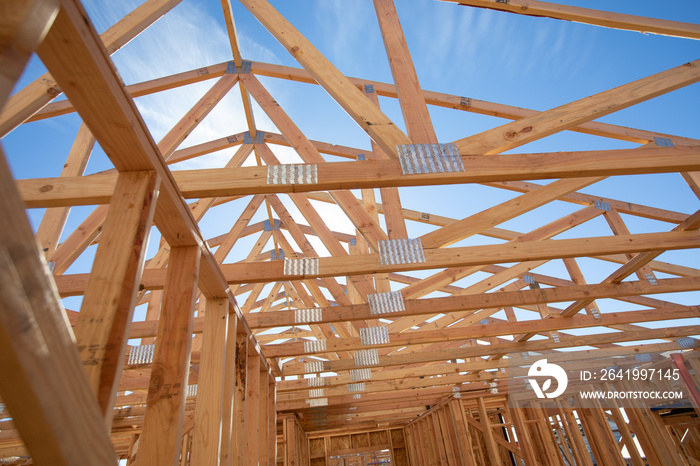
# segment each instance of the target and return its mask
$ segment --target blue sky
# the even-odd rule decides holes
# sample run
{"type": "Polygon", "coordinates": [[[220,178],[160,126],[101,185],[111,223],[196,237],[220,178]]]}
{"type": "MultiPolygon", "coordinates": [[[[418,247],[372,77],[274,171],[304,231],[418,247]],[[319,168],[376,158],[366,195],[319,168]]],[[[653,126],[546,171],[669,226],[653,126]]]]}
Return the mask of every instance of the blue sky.
{"type": "MultiPolygon", "coordinates": [[[[700,41],[652,35],[465,7],[434,0],[395,0],[422,88],[537,110],[551,108],[700,58],[700,41]]],[[[232,59],[218,0],[186,0],[112,57],[127,85],[232,59]]],[[[392,80],[371,0],[278,0],[271,3],[346,75],[387,82],[392,80]]],[[[369,137],[317,86],[260,78],[271,93],[309,138],[368,149],[369,137]]],[[[74,114],[24,125],[2,140],[15,177],[58,176],[80,122],[74,114]]],[[[599,121],[700,139],[700,84],[696,84],[608,116],[599,121]]],[[[700,203],[677,174],[613,178],[589,187],[585,192],[692,214],[700,203]]],[[[510,192],[470,185],[401,190],[406,208],[462,218],[515,196],[510,192]]],[[[138,106],[157,142],[214,82],[208,81],[136,100],[138,106]]],[[[556,0],[560,3],[700,24],[700,5],[697,0],[657,1],[556,0]]],[[[243,6],[232,2],[243,58],[300,67],[243,6]]],[[[246,130],[238,90],[234,89],[184,143],[183,147],[246,130]]],[[[439,108],[429,107],[440,142],[448,142],[503,124],[506,120],[439,108]]],[[[518,148],[512,152],[611,149],[635,147],[630,143],[567,132],[518,148]]],[[[100,33],[140,3],[132,0],[116,2],[89,0],[85,4],[100,33]]],[[[580,207],[558,202],[500,225],[525,232],[580,207]]],[[[232,219],[248,204],[246,199],[218,209],[202,223],[207,238],[227,231],[232,219]]],[[[229,149],[200,160],[181,164],[176,168],[199,168],[222,165],[233,153],[229,149]]],[[[665,231],[673,226],[625,217],[632,232],[665,231]]],[[[351,225],[332,206],[319,206],[334,228],[352,233],[351,225]]],[[[383,111],[400,127],[404,126],[398,105],[394,99],[380,98],[383,111]]],[[[599,218],[574,233],[582,235],[609,234],[606,223],[599,218]]],[[[98,149],[91,159],[87,172],[92,173],[111,167],[107,158],[98,149]]],[[[34,58],[19,85],[32,81],[44,71],[39,59],[34,58]]],[[[667,253],[669,258],[691,266],[698,265],[698,253],[667,253]]],[[[72,212],[67,231],[71,231],[91,210],[79,207],[72,212]]],[[[256,118],[259,129],[275,131],[269,119],[257,107],[256,118]]],[[[606,267],[591,267],[587,274],[592,282],[605,277],[606,267]]],[[[283,161],[299,160],[289,149],[277,152],[283,161]]],[[[35,228],[41,219],[42,210],[32,210],[29,215],[35,228]]],[[[414,237],[429,230],[425,226],[409,224],[414,237]]],[[[490,239],[479,237],[463,244],[486,244],[490,239]]],[[[238,250],[244,256],[251,240],[244,240],[238,250]]],[[[72,271],[89,268],[89,256],[72,271]]],[[[151,242],[151,254],[157,244],[157,234],[151,242]]]]}

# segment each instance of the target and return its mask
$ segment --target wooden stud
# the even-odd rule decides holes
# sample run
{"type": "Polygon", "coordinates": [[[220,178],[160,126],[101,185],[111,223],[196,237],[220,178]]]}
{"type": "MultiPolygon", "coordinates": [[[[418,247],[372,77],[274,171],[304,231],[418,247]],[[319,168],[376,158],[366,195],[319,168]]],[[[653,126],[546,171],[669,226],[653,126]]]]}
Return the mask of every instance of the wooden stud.
{"type": "Polygon", "coordinates": [[[257,441],[258,445],[258,464],[267,465],[270,453],[268,440],[269,430],[268,422],[270,421],[270,417],[268,413],[268,388],[269,384],[268,379],[268,370],[262,368],[259,374],[258,401],[258,437],[257,441]]]}
{"type": "Polygon", "coordinates": [[[194,246],[172,248],[171,252],[161,315],[148,393],[147,407],[144,420],[139,459],[142,464],[174,464],[178,459],[177,445],[181,442],[184,413],[184,405],[188,383],[193,314],[200,255],[199,249],[194,246]]]}
{"type": "Polygon", "coordinates": [[[223,394],[226,359],[226,344],[229,314],[229,303],[227,299],[222,298],[205,300],[205,324],[198,381],[197,402],[195,410],[195,422],[193,433],[191,460],[191,465],[218,465],[220,456],[221,428],[223,412],[223,394]]]}
{"type": "Polygon", "coordinates": [[[144,256],[154,211],[158,183],[153,171],[135,171],[120,174],[114,201],[110,206],[104,230],[82,304],[75,331],[79,350],[92,387],[100,404],[107,427],[111,425],[114,402],[124,360],[125,348],[143,266],[144,256]]]}
{"type": "Polygon", "coordinates": [[[233,393],[233,408],[231,434],[231,465],[243,464],[244,459],[251,457],[246,456],[248,438],[254,433],[247,431],[248,407],[249,403],[247,398],[248,376],[247,366],[249,358],[253,358],[254,348],[250,343],[247,334],[240,332],[235,335],[236,348],[235,357],[235,366],[233,393]]]}
{"type": "Polygon", "coordinates": [[[221,436],[220,452],[219,457],[221,466],[231,466],[231,462],[232,442],[234,438],[233,425],[233,416],[235,389],[236,360],[238,320],[234,315],[227,318],[228,326],[227,324],[225,355],[225,363],[223,369],[223,403],[222,407],[221,436]]]}
{"type": "Polygon", "coordinates": [[[254,351],[248,351],[246,362],[246,381],[245,404],[245,422],[244,426],[245,432],[244,454],[246,463],[251,464],[255,464],[259,463],[261,430],[260,407],[261,400],[260,387],[260,356],[254,351]]]}
{"type": "Polygon", "coordinates": [[[501,456],[500,456],[498,447],[496,443],[490,420],[487,413],[485,402],[483,396],[477,399],[480,421],[484,428],[484,435],[486,442],[486,447],[488,451],[489,457],[494,465],[495,466],[502,466],[501,456]]]}

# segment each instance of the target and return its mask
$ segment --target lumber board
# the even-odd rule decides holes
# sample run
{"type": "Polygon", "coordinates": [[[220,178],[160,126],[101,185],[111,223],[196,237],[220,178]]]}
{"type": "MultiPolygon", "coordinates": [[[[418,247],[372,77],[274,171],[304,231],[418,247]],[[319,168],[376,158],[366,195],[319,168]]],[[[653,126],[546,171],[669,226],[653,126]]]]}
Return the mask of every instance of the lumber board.
{"type": "MultiPolygon", "coordinates": [[[[455,267],[562,258],[656,250],[660,247],[667,249],[684,249],[696,247],[700,239],[698,231],[673,231],[675,232],[637,234],[621,236],[521,242],[494,245],[425,250],[426,262],[420,263],[392,265],[382,265],[377,254],[348,257],[319,257],[319,275],[284,275],[282,261],[223,264],[221,270],[229,284],[257,283],[317,278],[408,270],[419,270],[444,267],[455,267]]],[[[75,274],[54,277],[62,296],[80,295],[84,292],[88,274],[75,274]]],[[[162,289],[164,282],[164,271],[157,269],[144,270],[142,285],[146,289],[162,289]]]]}
{"type": "Polygon", "coordinates": [[[78,348],[91,385],[100,405],[107,425],[111,424],[114,401],[124,360],[124,353],[144,263],[146,246],[155,208],[159,180],[153,171],[134,171],[120,174],[115,193],[115,199],[110,208],[82,303],[75,330],[78,348]]]}
{"type": "Polygon", "coordinates": [[[416,144],[429,144],[438,142],[425,101],[422,96],[421,88],[418,78],[393,0],[374,0],[374,7],[379,24],[393,77],[397,90],[398,97],[408,136],[416,144]]]}
{"type": "Polygon", "coordinates": [[[197,279],[201,254],[196,246],[172,248],[170,258],[158,333],[149,385],[147,404],[139,450],[139,460],[145,464],[174,464],[179,454],[177,447],[181,441],[183,425],[185,401],[189,375],[192,327],[197,279]]]}
{"type": "Polygon", "coordinates": [[[261,398],[260,395],[260,380],[261,376],[260,363],[260,358],[253,352],[249,351],[247,357],[245,366],[246,374],[245,403],[245,423],[244,427],[246,434],[243,448],[245,462],[249,464],[257,464],[259,459],[260,435],[261,426],[260,411],[261,398]]]}
{"type": "MultiPolygon", "coordinates": [[[[11,97],[0,113],[0,138],[4,136],[43,107],[61,94],[61,87],[48,72],[47,73],[28,85],[11,97]]],[[[182,0],[151,0],[146,2],[102,34],[101,39],[111,55],[180,2],[182,0]]],[[[59,2],[48,2],[43,1],[30,3],[48,5],[53,4],[57,6],[59,2]]],[[[31,14],[41,19],[40,9],[31,14]]],[[[27,47],[26,50],[34,51],[35,47],[27,47]]],[[[3,71],[7,67],[2,66],[3,71]]]]}
{"type": "MultiPolygon", "coordinates": [[[[386,347],[401,347],[414,344],[424,344],[455,340],[465,340],[469,338],[482,338],[532,332],[536,333],[625,324],[700,317],[700,310],[696,305],[672,309],[660,309],[622,312],[623,313],[604,313],[599,320],[591,316],[576,315],[578,316],[496,324],[469,326],[468,328],[456,327],[434,330],[427,330],[389,334],[390,343],[381,344],[363,345],[360,338],[345,338],[339,341],[327,341],[325,351],[305,351],[304,342],[283,343],[263,346],[263,352],[267,358],[286,357],[308,354],[386,347]]],[[[437,311],[426,308],[424,312],[429,314],[437,311]]],[[[454,311],[460,311],[459,307],[455,306],[454,311]]]]}
{"type": "MultiPolygon", "coordinates": [[[[579,336],[569,338],[558,343],[548,340],[530,341],[510,343],[504,342],[498,345],[480,346],[474,347],[427,351],[411,354],[398,354],[383,356],[379,355],[379,364],[372,367],[383,367],[457,359],[515,352],[549,350],[559,348],[569,348],[581,346],[594,346],[617,342],[636,341],[664,338],[678,338],[697,334],[700,326],[683,326],[661,329],[618,332],[610,334],[579,336]]],[[[353,360],[323,361],[323,371],[348,371],[357,367],[353,360]]],[[[301,364],[290,364],[285,366],[283,373],[285,376],[304,374],[306,369],[301,364]]]]}
{"type": "MultiPolygon", "coordinates": [[[[461,96],[424,90],[423,95],[428,104],[443,107],[514,120],[516,120],[539,113],[538,111],[461,96]]],[[[682,144],[697,144],[697,139],[657,132],[592,121],[579,125],[568,130],[610,138],[644,144],[654,141],[654,137],[671,139],[682,144]]],[[[225,71],[227,64],[221,63],[160,78],[131,85],[127,87],[133,97],[149,94],[221,76],[225,71]]],[[[252,62],[252,72],[258,75],[312,84],[318,84],[306,70],[281,65],[258,62],[252,62]]],[[[69,113],[75,111],[69,101],[50,103],[46,108],[33,116],[27,121],[35,121],[69,113]]],[[[365,84],[370,84],[378,95],[395,98],[398,94],[393,84],[349,77],[348,80],[357,87],[363,89],[365,84]]],[[[342,152],[333,155],[355,158],[356,153],[350,153],[341,147],[342,152]]],[[[288,145],[285,141],[274,141],[273,136],[266,132],[265,141],[288,145]]],[[[334,145],[326,144],[324,150],[333,150],[334,145]]]]}
{"type": "MultiPolygon", "coordinates": [[[[425,174],[403,174],[399,162],[394,160],[370,160],[355,162],[324,163],[317,165],[318,182],[306,184],[268,184],[267,179],[268,167],[239,167],[176,171],[173,176],[184,198],[191,199],[259,194],[271,194],[414,186],[441,185],[548,179],[554,179],[679,172],[700,170],[700,146],[650,147],[633,149],[527,154],[510,154],[491,157],[462,156],[466,171],[425,174]]],[[[26,206],[32,208],[102,204],[110,202],[116,179],[114,174],[85,176],[67,176],[19,180],[18,184],[26,206]]],[[[338,193],[330,193],[337,199],[338,193]]]]}
{"type": "Polygon", "coordinates": [[[695,248],[700,244],[700,234],[696,231],[675,231],[663,233],[653,233],[586,238],[517,242],[495,245],[430,249],[424,249],[425,262],[402,264],[381,264],[379,254],[371,254],[349,257],[327,257],[319,258],[319,274],[296,274],[284,275],[282,261],[260,262],[245,264],[224,264],[221,268],[229,283],[254,283],[346,275],[357,275],[374,273],[432,269],[446,267],[458,267],[562,258],[623,253],[652,251],[661,248],[668,250],[695,248]]]}
{"type": "Polygon", "coordinates": [[[560,106],[484,132],[455,141],[461,154],[479,154],[494,155],[555,133],[612,113],[694,83],[700,80],[700,59],[670,69],[564,105],[560,106]]]}
{"type": "Polygon", "coordinates": [[[688,23],[604,11],[552,3],[535,0],[510,0],[506,3],[495,0],[442,0],[462,5],[503,11],[531,16],[544,17],[600,26],[610,28],[677,37],[695,39],[700,39],[700,25],[688,23]]]}
{"type": "Polygon", "coordinates": [[[191,465],[208,465],[217,464],[220,454],[224,398],[224,380],[226,361],[226,345],[229,315],[228,300],[223,298],[205,300],[205,311],[204,316],[205,322],[199,374],[192,443],[190,457],[191,465]]]}
{"type": "Polygon", "coordinates": [[[411,140],[384,114],[362,95],[363,94],[266,0],[242,0],[241,2],[313,77],[348,114],[364,130],[375,140],[390,157],[398,157],[396,146],[403,144],[411,144],[411,140]]]}
{"type": "Polygon", "coordinates": [[[0,150],[0,213],[7,224],[0,230],[0,295],[4,304],[0,317],[0,397],[12,416],[26,448],[36,464],[51,465],[73,465],[82,464],[115,465],[115,455],[96,399],[92,391],[77,350],[73,336],[46,266],[42,259],[1,149],[0,150]]]}

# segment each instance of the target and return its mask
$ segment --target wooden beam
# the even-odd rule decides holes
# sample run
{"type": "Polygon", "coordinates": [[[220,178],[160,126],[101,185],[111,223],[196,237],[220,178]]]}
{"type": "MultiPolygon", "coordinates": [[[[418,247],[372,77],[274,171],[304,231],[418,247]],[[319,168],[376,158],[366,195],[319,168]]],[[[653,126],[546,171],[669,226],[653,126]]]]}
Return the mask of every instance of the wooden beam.
{"type": "Polygon", "coordinates": [[[399,102],[409,138],[416,144],[429,144],[438,142],[422,92],[418,78],[403,32],[393,0],[374,0],[374,5],[393,77],[397,90],[399,102]]]}
{"type": "Polygon", "coordinates": [[[260,389],[260,358],[255,352],[249,351],[247,356],[245,365],[246,371],[245,408],[245,422],[244,427],[245,431],[244,454],[245,464],[258,464],[259,460],[260,430],[261,429],[260,408],[261,399],[259,391],[260,389]]]}
{"type": "MultiPolygon", "coordinates": [[[[116,456],[106,429],[99,405],[91,389],[64,312],[38,248],[3,154],[0,149],[0,216],[6,224],[0,230],[0,299],[3,303],[3,309],[0,313],[0,395],[6,407],[5,418],[8,410],[34,463],[40,465],[75,465],[79,464],[114,465],[116,456]]],[[[10,17],[0,17],[0,24],[10,17]]]]}
{"type": "MultiPolygon", "coordinates": [[[[423,96],[428,104],[502,118],[516,120],[539,113],[538,111],[460,96],[423,90],[423,96]]],[[[698,140],[664,133],[649,131],[592,121],[568,129],[573,131],[643,144],[654,142],[654,137],[668,138],[680,144],[697,144],[698,140]]],[[[127,87],[133,97],[144,95],[222,76],[227,68],[227,63],[221,63],[132,85],[127,87]]],[[[306,83],[317,84],[311,74],[302,69],[253,61],[252,70],[255,74],[306,83]]],[[[69,113],[75,111],[69,101],[53,102],[27,121],[33,121],[69,113]]],[[[378,95],[395,98],[398,96],[395,85],[356,78],[347,79],[357,87],[363,89],[365,84],[372,85],[378,95]]],[[[355,158],[363,150],[351,151],[341,146],[320,143],[319,150],[343,157],[355,158]]],[[[285,145],[289,144],[274,133],[265,133],[265,141],[285,145]]],[[[220,141],[228,139],[223,137],[220,141]]]]}
{"type": "Polygon", "coordinates": [[[236,347],[235,353],[234,374],[233,401],[231,451],[231,464],[234,465],[244,464],[245,454],[246,439],[254,433],[246,433],[247,400],[247,364],[249,353],[253,352],[254,348],[249,344],[247,335],[243,333],[238,333],[235,335],[236,347]]]}
{"type": "MultiPolygon", "coordinates": [[[[61,88],[50,74],[46,73],[11,97],[0,114],[0,138],[3,137],[42,108],[61,93],[61,88]]],[[[151,0],[146,2],[102,34],[101,40],[111,55],[154,22],[161,16],[178,4],[182,0],[151,0]]],[[[59,2],[35,1],[31,2],[25,2],[27,7],[38,4],[48,5],[53,4],[57,6],[59,2]]],[[[38,23],[43,16],[42,10],[38,9],[31,13],[38,23]]],[[[1,69],[8,69],[3,62],[1,69]]],[[[26,50],[34,50],[36,46],[26,50]]]]}
{"type": "Polygon", "coordinates": [[[225,367],[227,363],[226,358],[226,347],[229,313],[229,302],[224,298],[206,299],[204,316],[205,322],[198,380],[197,398],[190,463],[199,466],[209,465],[215,466],[219,464],[222,427],[225,367]]]}
{"type": "Polygon", "coordinates": [[[600,26],[609,28],[641,32],[645,34],[655,34],[694,39],[700,39],[700,25],[632,15],[597,10],[533,0],[510,0],[506,2],[500,2],[496,0],[442,0],[462,5],[503,11],[537,17],[544,17],[600,26]]]}
{"type": "MultiPolygon", "coordinates": [[[[556,343],[548,339],[544,340],[512,343],[501,343],[497,345],[478,346],[474,347],[428,351],[418,353],[406,354],[401,353],[385,356],[379,356],[379,363],[373,367],[384,367],[397,365],[412,364],[459,359],[512,352],[536,351],[583,346],[596,346],[610,343],[665,338],[678,338],[690,335],[695,335],[700,326],[688,326],[659,329],[608,333],[600,335],[576,336],[556,343]]],[[[323,371],[345,371],[357,368],[353,360],[341,360],[337,361],[323,361],[323,371]]],[[[284,370],[284,376],[297,375],[306,373],[302,364],[286,364],[284,370]]]]}
{"type": "Polygon", "coordinates": [[[494,155],[544,137],[601,117],[694,83],[700,80],[700,59],[615,88],[522,119],[472,136],[455,141],[461,154],[479,154],[494,155]]]}
{"type": "MultiPolygon", "coordinates": [[[[700,146],[648,147],[636,149],[501,155],[493,157],[462,156],[466,171],[441,173],[404,175],[397,160],[370,160],[354,162],[321,163],[316,166],[318,182],[305,184],[267,184],[268,167],[239,167],[175,171],[172,175],[184,197],[189,199],[260,194],[311,192],[328,190],[343,209],[348,211],[353,204],[340,197],[337,190],[474,183],[564,178],[573,180],[557,183],[578,189],[584,182],[590,184],[597,180],[579,180],[583,177],[591,177],[692,171],[700,169],[700,146]]],[[[84,176],[67,176],[19,180],[19,187],[28,208],[102,204],[109,202],[114,188],[115,174],[84,176]]],[[[551,196],[544,197],[543,193],[555,189],[544,187],[521,199],[537,198],[550,200],[551,196]]],[[[356,217],[354,221],[359,222],[366,217],[356,217]]],[[[374,230],[368,230],[365,234],[374,234],[374,230]]],[[[503,203],[501,209],[511,204],[503,203]]]]}
{"type": "Polygon", "coordinates": [[[361,92],[336,68],[297,30],[276,10],[265,0],[240,0],[243,4],[314,78],[331,96],[355,121],[364,130],[375,140],[390,157],[398,157],[396,145],[411,144],[411,140],[385,115],[363,96],[361,92]]]}
{"type": "MultiPolygon", "coordinates": [[[[229,284],[269,282],[349,275],[356,275],[403,270],[415,270],[435,268],[538,260],[613,253],[657,249],[662,245],[668,249],[679,249],[696,247],[700,234],[696,231],[684,231],[680,232],[639,234],[626,236],[588,238],[523,242],[495,245],[429,250],[425,250],[426,262],[413,264],[391,265],[381,265],[378,255],[370,254],[360,256],[335,258],[329,257],[319,258],[320,269],[318,275],[284,275],[281,261],[256,262],[241,264],[223,264],[222,269],[229,284]]],[[[84,293],[88,274],[75,274],[54,277],[62,296],[72,296],[84,293]]],[[[162,270],[153,270],[145,269],[142,284],[145,289],[161,289],[164,283],[164,274],[162,270]]],[[[537,293],[550,293],[549,289],[542,289],[537,293]]],[[[494,301],[481,307],[493,307],[494,301]]],[[[655,291],[661,288],[650,288],[650,293],[655,291]]]]}
{"type": "Polygon", "coordinates": [[[284,275],[282,261],[273,261],[264,263],[236,264],[223,264],[222,269],[229,283],[254,283],[304,279],[315,277],[322,277],[365,274],[413,270],[422,270],[445,267],[457,267],[572,257],[592,256],[632,252],[645,252],[662,248],[666,250],[696,248],[700,243],[700,234],[696,231],[676,231],[664,233],[655,233],[572,239],[518,242],[495,245],[479,246],[458,248],[424,249],[425,262],[402,264],[382,264],[378,253],[349,257],[327,257],[319,258],[319,274],[298,274],[284,275]]]}
{"type": "Polygon", "coordinates": [[[135,171],[120,174],[113,202],[110,206],[101,241],[97,251],[75,330],[78,348],[91,385],[100,405],[107,426],[111,426],[114,401],[119,384],[129,330],[145,257],[145,251],[152,222],[159,183],[153,171],[135,171]]]}
{"type": "MultiPolygon", "coordinates": [[[[38,50],[40,56],[49,69],[59,82],[100,144],[119,171],[144,170],[155,170],[162,182],[154,220],[163,236],[172,247],[196,245],[202,249],[202,264],[200,289],[207,298],[227,296],[228,290],[219,268],[207,246],[164,161],[133,101],[127,93],[114,67],[81,5],[74,0],[66,0],[47,37],[38,50]],[[83,69],[83,73],[75,74],[74,69],[83,69]]],[[[231,303],[235,308],[235,302],[231,296],[231,303]]]]}
{"type": "MultiPolygon", "coordinates": [[[[49,209],[45,212],[40,225],[37,230],[36,237],[42,248],[46,257],[52,256],[56,249],[70,211],[70,208],[58,208],[54,209],[49,209]]],[[[76,138],[61,172],[61,177],[82,176],[86,167],[95,142],[94,138],[85,124],[83,123],[78,131],[76,138]]]]}
{"type": "Polygon", "coordinates": [[[184,406],[188,383],[192,337],[192,324],[200,259],[200,252],[196,246],[171,248],[163,305],[158,332],[148,393],[147,405],[138,455],[140,464],[175,464],[179,456],[178,446],[181,440],[184,414],[184,406]]]}
{"type": "MultiPolygon", "coordinates": [[[[470,338],[484,338],[496,336],[515,335],[522,333],[538,333],[594,327],[613,326],[631,323],[650,322],[675,319],[700,317],[700,309],[694,306],[689,306],[683,309],[666,310],[662,309],[606,313],[599,319],[589,316],[578,315],[571,317],[502,323],[464,327],[454,327],[436,330],[421,330],[399,333],[389,333],[389,343],[374,345],[362,344],[361,338],[348,338],[327,341],[325,350],[306,351],[303,341],[263,346],[263,352],[267,358],[280,357],[288,357],[308,354],[365,349],[376,347],[387,347],[434,343],[445,341],[464,340],[470,338]]],[[[424,313],[429,314],[449,312],[426,306],[424,313]]],[[[462,307],[455,306],[454,311],[463,311],[462,307]]],[[[447,300],[452,298],[438,298],[447,300]]]]}
{"type": "Polygon", "coordinates": [[[0,110],[7,108],[11,103],[10,94],[21,75],[32,54],[42,41],[59,11],[60,2],[56,0],[37,0],[25,1],[11,0],[3,3],[0,12],[2,16],[0,32],[0,110]]]}

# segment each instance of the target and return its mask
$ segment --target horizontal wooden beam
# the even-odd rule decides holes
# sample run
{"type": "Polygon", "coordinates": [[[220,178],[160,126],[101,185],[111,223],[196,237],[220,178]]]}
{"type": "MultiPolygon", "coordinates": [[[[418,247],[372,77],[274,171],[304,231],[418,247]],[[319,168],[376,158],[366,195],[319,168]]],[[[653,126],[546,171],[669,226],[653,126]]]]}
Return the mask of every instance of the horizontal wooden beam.
{"type": "MultiPolygon", "coordinates": [[[[472,183],[503,181],[568,178],[676,172],[700,170],[700,146],[682,146],[678,147],[646,147],[637,149],[501,155],[495,157],[461,156],[466,171],[404,175],[398,160],[370,160],[358,162],[321,163],[317,165],[318,182],[306,184],[269,184],[267,180],[268,166],[177,171],[173,173],[174,179],[185,198],[196,198],[351,189],[472,183]]],[[[115,175],[93,175],[91,176],[19,180],[19,186],[27,207],[48,207],[103,204],[109,202],[116,180],[115,175]]]]}
{"type": "MultiPolygon", "coordinates": [[[[284,275],[284,261],[251,262],[220,265],[225,279],[230,284],[258,283],[365,274],[493,264],[550,259],[652,251],[660,249],[680,249],[697,248],[700,244],[700,231],[676,231],[672,232],[556,240],[512,242],[504,244],[455,248],[429,249],[424,251],[426,262],[383,265],[378,254],[338,257],[319,257],[319,274],[284,275]]],[[[55,276],[59,292],[63,296],[81,295],[85,288],[87,274],[55,276]]],[[[165,274],[163,269],[145,269],[143,276],[142,286],[146,289],[159,289],[163,287],[165,274]]]]}
{"type": "MultiPolygon", "coordinates": [[[[659,309],[602,314],[600,319],[585,315],[578,315],[570,317],[513,322],[493,323],[486,325],[473,325],[466,327],[456,327],[434,330],[413,331],[389,334],[389,343],[366,345],[357,337],[327,340],[325,350],[307,349],[304,341],[267,345],[262,347],[264,355],[269,358],[282,357],[289,357],[301,355],[384,347],[403,347],[403,346],[509,335],[524,333],[538,333],[583,328],[611,326],[636,323],[700,317],[700,306],[680,306],[677,308],[659,309]]],[[[425,313],[437,312],[426,306],[425,313]]],[[[455,308],[455,312],[464,310],[455,308]]]]}
{"type": "MultiPolygon", "coordinates": [[[[462,348],[437,350],[403,354],[399,353],[385,356],[379,355],[378,359],[379,363],[372,366],[357,366],[354,360],[321,361],[322,365],[322,372],[330,372],[347,371],[361,367],[378,367],[399,366],[407,364],[415,364],[494,355],[504,355],[510,353],[521,353],[525,351],[539,351],[556,349],[606,345],[611,343],[685,337],[700,334],[700,325],[657,329],[618,332],[595,335],[577,336],[562,340],[558,343],[551,339],[509,343],[501,342],[497,345],[484,345],[462,348]]],[[[286,364],[283,371],[283,376],[306,374],[306,367],[302,364],[286,364]]]]}
{"type": "Polygon", "coordinates": [[[530,16],[543,17],[570,21],[617,29],[635,31],[683,38],[700,39],[700,25],[695,24],[624,14],[578,7],[533,0],[510,0],[506,2],[495,0],[442,0],[463,5],[509,12],[530,16]]]}
{"type": "MultiPolygon", "coordinates": [[[[514,120],[518,120],[540,112],[533,110],[466,97],[432,91],[422,90],[423,96],[428,104],[448,108],[514,120]]],[[[226,71],[227,63],[221,63],[127,86],[133,98],[221,76],[226,71]]],[[[669,138],[680,144],[697,144],[699,140],[669,134],[626,127],[593,121],[581,124],[567,130],[644,144],[654,141],[654,137],[669,138]]],[[[303,69],[261,62],[252,62],[252,72],[258,75],[312,84],[318,84],[307,70],[303,69]]],[[[366,84],[372,85],[379,96],[397,98],[398,93],[394,84],[349,77],[347,79],[356,87],[361,88],[366,84]]],[[[74,112],[75,110],[68,100],[52,103],[27,121],[34,121],[74,112]]],[[[356,154],[350,154],[341,147],[342,152],[334,155],[355,158],[356,154]]],[[[265,142],[273,142],[268,137],[270,133],[265,133],[265,142]]],[[[326,144],[326,149],[331,150],[335,145],[326,144]]],[[[321,148],[317,147],[321,152],[332,153],[321,148]]],[[[288,145],[285,140],[277,143],[288,145]]],[[[360,154],[369,150],[360,150],[360,154]]]]}
{"type": "MultiPolygon", "coordinates": [[[[408,300],[404,302],[405,310],[385,315],[389,318],[414,315],[437,314],[485,309],[525,306],[546,303],[575,301],[578,296],[585,296],[591,299],[608,298],[689,291],[700,289],[700,277],[683,278],[658,280],[655,286],[646,281],[565,286],[517,291],[506,291],[437,298],[426,298],[418,300],[408,300]]],[[[321,322],[327,323],[368,319],[373,317],[368,304],[358,304],[349,306],[336,306],[321,308],[321,322]]],[[[267,313],[253,313],[245,316],[252,329],[313,323],[297,319],[294,311],[278,311],[267,313]]]]}
{"type": "Polygon", "coordinates": [[[504,244],[468,247],[424,249],[425,262],[402,264],[382,264],[379,254],[369,254],[347,257],[319,257],[319,274],[284,274],[284,261],[273,261],[261,263],[231,264],[222,264],[222,269],[229,283],[254,283],[304,279],[320,277],[355,275],[415,270],[423,270],[448,267],[458,267],[563,258],[652,251],[662,249],[666,250],[696,248],[700,245],[700,231],[678,231],[672,232],[556,240],[512,242],[504,244]]]}

